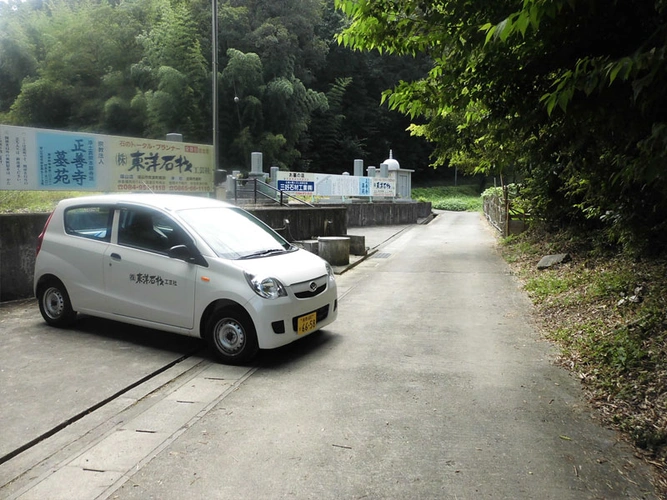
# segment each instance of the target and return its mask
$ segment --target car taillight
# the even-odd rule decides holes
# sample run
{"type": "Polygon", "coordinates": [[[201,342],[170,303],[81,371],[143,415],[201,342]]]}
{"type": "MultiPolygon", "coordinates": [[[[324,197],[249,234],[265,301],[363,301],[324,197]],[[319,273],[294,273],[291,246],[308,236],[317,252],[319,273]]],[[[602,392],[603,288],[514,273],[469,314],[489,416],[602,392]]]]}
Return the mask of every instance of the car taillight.
{"type": "Polygon", "coordinates": [[[47,227],[53,215],[53,211],[49,216],[43,228],[43,229],[39,235],[37,241],[36,252],[36,256],[38,255],[42,245],[43,239],[44,236],[47,229],[47,227]]]}

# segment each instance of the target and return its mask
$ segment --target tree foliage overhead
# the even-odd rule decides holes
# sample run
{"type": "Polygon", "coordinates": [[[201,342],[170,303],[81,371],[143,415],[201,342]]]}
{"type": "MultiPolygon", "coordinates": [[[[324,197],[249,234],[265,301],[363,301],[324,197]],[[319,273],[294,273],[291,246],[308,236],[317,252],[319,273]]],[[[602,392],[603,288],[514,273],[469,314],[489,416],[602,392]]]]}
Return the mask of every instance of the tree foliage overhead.
{"type": "Polygon", "coordinates": [[[336,0],[336,5],[351,22],[338,39],[345,46],[394,54],[428,54],[433,62],[427,77],[401,82],[382,94],[391,107],[426,123],[414,124],[411,131],[436,143],[435,164],[451,164],[492,174],[512,173],[523,178],[536,214],[552,222],[605,229],[608,241],[663,249],[667,230],[667,186],[665,179],[667,144],[665,45],[667,30],[664,1],[535,0],[511,1],[433,0],[336,0]]]}
{"type": "MultiPolygon", "coordinates": [[[[190,142],[212,143],[212,23],[211,0],[0,0],[0,121],[20,125],[161,138],[168,132],[179,132],[190,142]]],[[[378,165],[392,147],[406,167],[427,171],[429,150],[425,141],[409,137],[405,117],[379,104],[382,89],[397,83],[396,57],[361,56],[335,43],[335,33],[341,29],[345,20],[334,8],[332,0],[218,0],[219,52],[218,90],[221,167],[229,170],[249,168],[250,151],[263,151],[265,163],[295,170],[348,171],[356,157],[378,165]],[[332,108],[327,98],[339,79],[350,79],[332,108]],[[330,123],[336,123],[336,143],[329,141],[320,146],[320,138],[331,132],[330,123]]],[[[422,63],[403,58],[401,65],[414,75],[420,72],[422,63]]]]}

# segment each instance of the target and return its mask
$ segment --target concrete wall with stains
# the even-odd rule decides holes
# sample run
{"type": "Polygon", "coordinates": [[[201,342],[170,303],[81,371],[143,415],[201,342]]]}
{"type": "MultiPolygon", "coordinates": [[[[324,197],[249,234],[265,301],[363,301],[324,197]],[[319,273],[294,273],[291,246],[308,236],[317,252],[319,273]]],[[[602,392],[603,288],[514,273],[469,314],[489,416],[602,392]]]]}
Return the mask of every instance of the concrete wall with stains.
{"type": "Polygon", "coordinates": [[[36,246],[37,238],[48,218],[48,214],[10,214],[8,215],[0,215],[0,301],[13,300],[33,296],[32,288],[36,246]]]}
{"type": "MultiPolygon", "coordinates": [[[[427,217],[431,210],[431,203],[393,204],[383,203],[335,206],[320,206],[315,208],[267,207],[248,208],[248,210],[277,231],[290,241],[309,239],[321,236],[334,236],[347,234],[347,227],[370,225],[383,225],[416,223],[418,218],[427,217]],[[285,223],[286,218],[290,224],[285,223]]],[[[37,238],[50,214],[40,214],[12,214],[0,215],[0,301],[9,301],[33,297],[33,276],[37,238]]]]}

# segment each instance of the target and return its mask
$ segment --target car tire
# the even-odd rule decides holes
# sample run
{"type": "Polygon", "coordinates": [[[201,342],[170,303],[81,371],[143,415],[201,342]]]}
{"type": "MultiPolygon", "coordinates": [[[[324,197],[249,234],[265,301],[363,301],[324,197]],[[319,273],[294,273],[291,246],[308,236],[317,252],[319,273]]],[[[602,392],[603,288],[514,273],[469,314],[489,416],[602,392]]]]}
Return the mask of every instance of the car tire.
{"type": "Polygon", "coordinates": [[[239,307],[226,307],[215,310],[211,315],[206,323],[205,330],[205,338],[217,357],[226,364],[239,364],[248,362],[255,356],[258,350],[258,342],[255,328],[251,319],[247,313],[239,307]]]}
{"type": "Polygon", "coordinates": [[[58,279],[50,279],[39,286],[37,292],[37,296],[40,312],[47,323],[52,326],[59,327],[65,327],[71,324],[75,320],[77,312],[73,310],[69,296],[65,287],[58,279]]]}

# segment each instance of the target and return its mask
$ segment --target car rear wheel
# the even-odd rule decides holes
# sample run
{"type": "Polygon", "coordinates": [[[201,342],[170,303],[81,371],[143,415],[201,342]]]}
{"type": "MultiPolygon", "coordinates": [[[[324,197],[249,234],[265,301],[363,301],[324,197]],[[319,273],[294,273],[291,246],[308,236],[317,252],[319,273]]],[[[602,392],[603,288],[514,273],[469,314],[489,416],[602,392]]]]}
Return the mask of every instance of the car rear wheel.
{"type": "Polygon", "coordinates": [[[207,322],[205,329],[205,336],[208,343],[220,360],[229,364],[238,364],[247,362],[255,356],[258,350],[258,344],[256,332],[252,321],[246,312],[237,307],[228,307],[215,310],[207,322]]]}
{"type": "Polygon", "coordinates": [[[41,285],[37,291],[37,295],[40,311],[46,322],[50,325],[58,327],[64,327],[70,325],[76,317],[76,311],[73,310],[69,296],[65,287],[59,280],[51,279],[41,285]]]}

